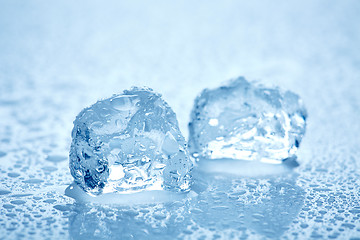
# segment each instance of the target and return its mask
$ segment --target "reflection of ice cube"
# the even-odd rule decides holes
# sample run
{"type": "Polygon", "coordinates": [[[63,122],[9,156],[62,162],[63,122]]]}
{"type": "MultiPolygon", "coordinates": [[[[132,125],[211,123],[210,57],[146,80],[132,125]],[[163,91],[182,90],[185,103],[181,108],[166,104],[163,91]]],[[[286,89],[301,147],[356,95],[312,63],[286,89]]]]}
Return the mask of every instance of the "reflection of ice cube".
{"type": "Polygon", "coordinates": [[[258,160],[263,162],[280,163],[286,158],[294,157],[297,149],[305,132],[307,114],[305,109],[299,96],[289,91],[284,92],[277,88],[272,89],[250,83],[241,77],[232,81],[227,85],[211,90],[206,89],[197,97],[191,114],[189,142],[190,151],[194,154],[207,158],[214,159],[227,158],[249,160],[258,160]]]}
{"type": "Polygon", "coordinates": [[[188,191],[190,186],[190,178],[189,173],[193,165],[186,148],[184,139],[179,129],[176,115],[159,94],[154,93],[151,89],[134,88],[129,91],[98,102],[80,112],[75,121],[72,136],[72,143],[70,153],[70,169],[76,183],[87,192],[94,194],[113,192],[132,192],[146,189],[157,190],[167,189],[175,191],[188,191]]]}

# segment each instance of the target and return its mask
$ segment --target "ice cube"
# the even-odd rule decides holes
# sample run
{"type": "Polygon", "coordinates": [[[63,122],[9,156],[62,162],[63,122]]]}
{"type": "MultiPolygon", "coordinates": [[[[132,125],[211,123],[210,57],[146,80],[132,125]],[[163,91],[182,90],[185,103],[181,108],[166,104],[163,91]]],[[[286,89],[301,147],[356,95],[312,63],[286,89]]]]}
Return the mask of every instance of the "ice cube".
{"type": "Polygon", "coordinates": [[[161,97],[161,95],[148,88],[132,88],[132,89],[98,102],[91,106],[81,111],[74,122],[74,127],[72,133],[72,141],[70,153],[70,169],[76,183],[87,192],[94,195],[98,195],[102,193],[129,193],[144,190],[169,190],[177,192],[184,192],[189,191],[191,183],[190,171],[194,165],[189,156],[185,141],[179,129],[175,113],[161,97]]]}
{"type": "Polygon", "coordinates": [[[225,85],[213,90],[206,89],[196,98],[191,115],[191,121],[189,124],[189,144],[190,152],[195,156],[211,159],[219,159],[226,158],[230,159],[253,160],[272,163],[281,163],[283,160],[294,157],[303,136],[305,132],[307,112],[299,96],[292,92],[288,91],[283,91],[278,88],[269,88],[249,82],[242,77],[240,77],[231,81],[225,85]]]}

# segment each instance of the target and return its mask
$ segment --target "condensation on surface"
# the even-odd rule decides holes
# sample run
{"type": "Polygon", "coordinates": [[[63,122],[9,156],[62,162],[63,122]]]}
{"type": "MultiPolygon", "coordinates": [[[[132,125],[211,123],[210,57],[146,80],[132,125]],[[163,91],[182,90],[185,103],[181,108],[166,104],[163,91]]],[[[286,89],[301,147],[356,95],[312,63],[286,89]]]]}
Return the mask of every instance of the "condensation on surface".
{"type": "Polygon", "coordinates": [[[66,99],[61,97],[69,90],[56,92],[52,98],[41,96],[26,98],[26,94],[11,104],[1,101],[1,112],[14,118],[1,118],[1,133],[0,236],[6,239],[46,239],[50,238],[75,239],[117,239],[119,235],[125,239],[140,238],[169,239],[205,239],[222,238],[227,239],[286,238],[326,238],[341,239],[358,237],[360,233],[360,210],[358,158],[359,151],[356,145],[357,134],[360,130],[356,120],[356,108],[350,107],[348,98],[338,99],[337,104],[348,107],[335,107],[329,112],[325,111],[332,105],[330,99],[319,114],[314,113],[309,122],[309,130],[299,154],[298,161],[301,166],[278,171],[274,170],[266,171],[266,165],[254,168],[250,174],[239,171],[240,176],[233,171],[227,174],[213,172],[198,168],[194,171],[194,185],[192,190],[195,194],[169,202],[119,206],[82,203],[64,195],[64,190],[73,182],[69,172],[67,154],[69,150],[70,140],[71,120],[77,109],[76,102],[80,103],[81,95],[66,99]],[[59,103],[55,99],[64,99],[59,103]],[[322,113],[329,114],[325,118],[322,113]],[[68,112],[60,109],[70,109],[68,112]]]}

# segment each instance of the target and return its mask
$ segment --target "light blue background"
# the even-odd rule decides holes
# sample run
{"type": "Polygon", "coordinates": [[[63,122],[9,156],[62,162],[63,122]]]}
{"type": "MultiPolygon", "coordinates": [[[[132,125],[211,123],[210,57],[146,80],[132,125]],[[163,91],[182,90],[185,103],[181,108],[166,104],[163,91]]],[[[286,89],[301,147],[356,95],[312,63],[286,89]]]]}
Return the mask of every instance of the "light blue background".
{"type": "MultiPolygon", "coordinates": [[[[217,86],[223,81],[239,76],[292,90],[302,97],[308,109],[309,115],[307,132],[299,152],[300,165],[287,180],[277,177],[259,180],[244,178],[240,182],[219,186],[233,188],[238,185],[241,191],[245,191],[248,199],[256,200],[259,193],[270,201],[258,206],[249,200],[241,214],[230,217],[245,219],[245,228],[237,229],[235,224],[223,227],[212,227],[202,223],[217,214],[216,222],[221,222],[223,210],[214,210],[209,217],[193,218],[195,228],[188,231],[186,223],[173,232],[165,233],[163,237],[196,238],[203,233],[211,239],[216,234],[223,238],[237,238],[241,235],[250,239],[273,238],[324,238],[335,236],[340,239],[360,237],[359,204],[360,81],[360,1],[354,1],[8,1],[0,0],[0,190],[12,192],[0,195],[0,238],[13,239],[80,238],[76,231],[78,224],[72,225],[74,201],[63,196],[63,190],[71,182],[66,159],[69,148],[72,121],[82,108],[131,86],[148,86],[161,93],[177,114],[182,133],[187,137],[187,125],[194,97],[204,88],[217,86]],[[286,226],[270,225],[273,232],[263,232],[265,220],[256,223],[258,208],[266,212],[274,212],[273,216],[262,215],[271,223],[279,222],[286,226]],[[296,195],[294,202],[297,208],[279,203],[296,195]],[[47,156],[63,156],[60,162],[47,161],[47,156]],[[283,218],[282,212],[275,209],[287,209],[289,218],[283,218]],[[32,195],[18,197],[24,193],[32,195]],[[25,202],[12,202],[21,199],[25,202]]],[[[100,217],[96,221],[108,227],[107,237],[120,236],[124,231],[113,231],[110,226],[123,223],[100,217]]],[[[166,218],[155,218],[155,224],[170,224],[166,218]]],[[[92,225],[86,218],[93,218],[84,213],[82,222],[92,225]]],[[[88,239],[97,235],[89,233],[81,236],[88,239]]],[[[213,193],[209,190],[202,196],[206,199],[213,193]]],[[[162,236],[154,233],[149,233],[149,237],[162,236]]],[[[202,208],[191,202],[190,207],[202,208]]],[[[216,187],[217,181],[209,182],[216,187]]]]}

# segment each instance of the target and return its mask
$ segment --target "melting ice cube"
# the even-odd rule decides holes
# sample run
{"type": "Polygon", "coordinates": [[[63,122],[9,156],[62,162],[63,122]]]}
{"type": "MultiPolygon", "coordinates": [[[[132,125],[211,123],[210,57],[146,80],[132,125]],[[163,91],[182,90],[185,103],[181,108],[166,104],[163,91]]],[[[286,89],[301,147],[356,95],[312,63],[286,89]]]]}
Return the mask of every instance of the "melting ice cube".
{"type": "Polygon", "coordinates": [[[211,159],[220,159],[224,158],[248,160],[255,160],[272,163],[280,163],[285,159],[294,157],[305,131],[307,112],[299,96],[292,92],[288,91],[283,91],[278,88],[268,88],[248,82],[242,76],[231,81],[226,85],[213,90],[206,89],[196,98],[191,115],[191,121],[189,124],[189,146],[190,150],[193,155],[211,159]]]}
{"type": "Polygon", "coordinates": [[[185,192],[189,190],[191,182],[190,172],[193,166],[193,162],[189,157],[184,138],[179,129],[176,115],[160,95],[147,88],[134,88],[123,93],[101,101],[81,111],[74,122],[74,127],[72,133],[72,141],[70,153],[70,169],[76,183],[87,192],[95,195],[112,192],[127,193],[145,190],[170,190],[178,192],[185,192]]]}

